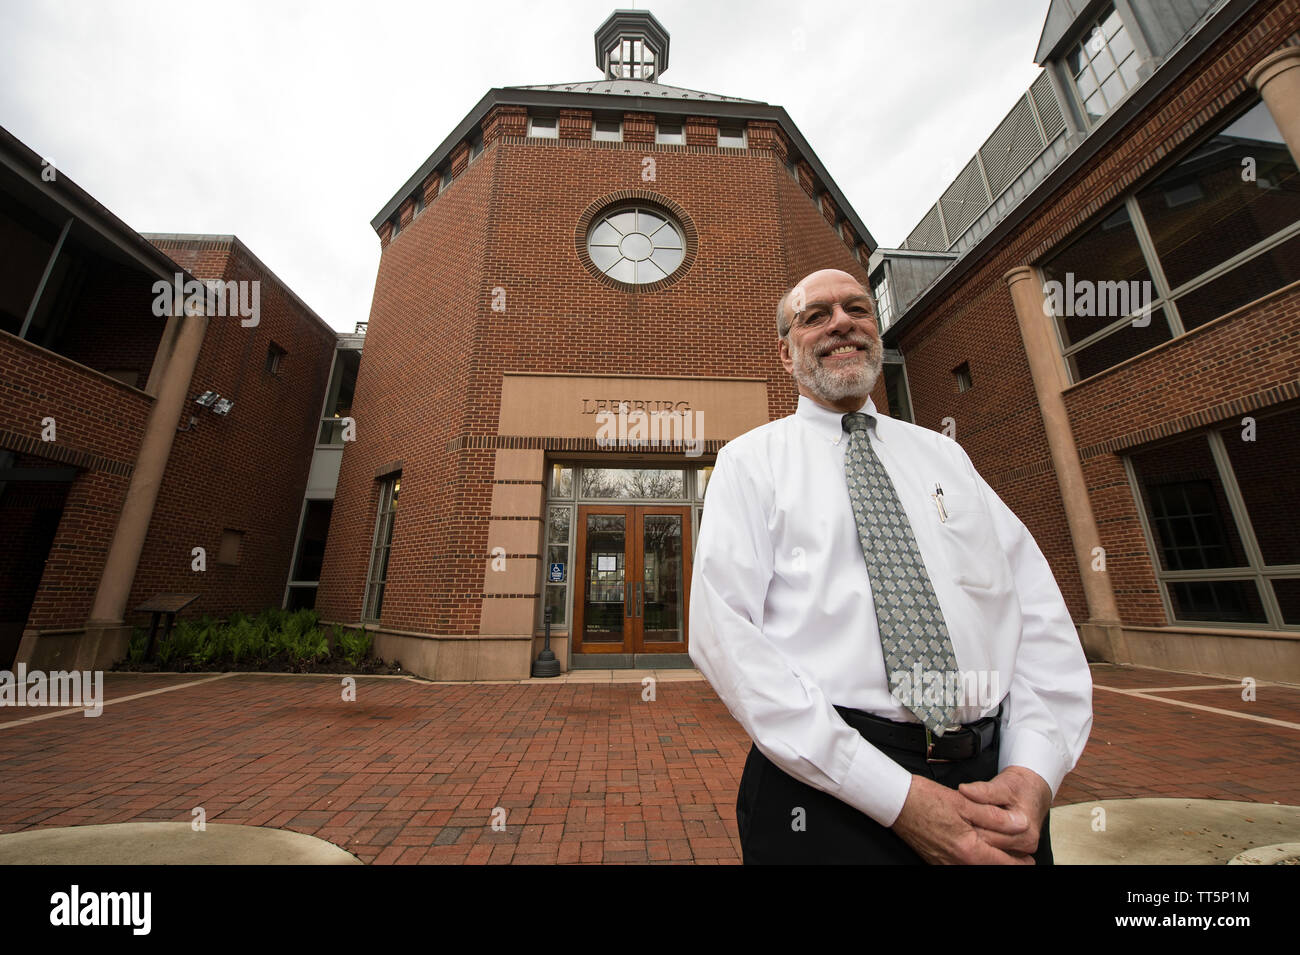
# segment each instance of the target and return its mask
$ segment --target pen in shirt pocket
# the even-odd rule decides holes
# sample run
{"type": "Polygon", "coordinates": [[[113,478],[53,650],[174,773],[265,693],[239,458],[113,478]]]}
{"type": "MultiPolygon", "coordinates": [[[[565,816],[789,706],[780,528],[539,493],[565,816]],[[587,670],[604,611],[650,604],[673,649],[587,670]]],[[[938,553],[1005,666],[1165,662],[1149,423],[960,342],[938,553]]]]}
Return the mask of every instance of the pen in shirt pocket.
{"type": "Polygon", "coordinates": [[[935,493],[931,496],[935,503],[939,518],[941,522],[946,522],[947,514],[943,498],[943,491],[940,484],[936,482],[935,487],[935,493]]]}

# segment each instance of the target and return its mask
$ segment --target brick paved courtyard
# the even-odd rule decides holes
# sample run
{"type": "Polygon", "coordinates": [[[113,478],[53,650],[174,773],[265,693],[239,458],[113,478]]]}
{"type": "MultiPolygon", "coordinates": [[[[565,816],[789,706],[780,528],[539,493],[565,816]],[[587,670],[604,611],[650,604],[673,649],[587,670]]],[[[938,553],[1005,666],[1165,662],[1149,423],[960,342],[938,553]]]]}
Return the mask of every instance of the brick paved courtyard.
{"type": "MultiPolygon", "coordinates": [[[[590,673],[590,682],[499,684],[432,684],[409,679],[357,678],[356,702],[343,702],[339,677],[106,674],[104,715],[94,719],[45,709],[0,708],[0,831],[135,821],[189,821],[200,806],[208,821],[283,828],[329,840],[369,863],[739,862],[734,806],[737,783],[750,742],[707,684],[683,672],[656,683],[654,701],[643,700],[643,685],[590,673]]],[[[1081,764],[1063,785],[1056,804],[1145,796],[1179,796],[1300,805],[1300,688],[1260,685],[1252,703],[1232,681],[1191,675],[1095,666],[1095,724],[1081,764]]]]}

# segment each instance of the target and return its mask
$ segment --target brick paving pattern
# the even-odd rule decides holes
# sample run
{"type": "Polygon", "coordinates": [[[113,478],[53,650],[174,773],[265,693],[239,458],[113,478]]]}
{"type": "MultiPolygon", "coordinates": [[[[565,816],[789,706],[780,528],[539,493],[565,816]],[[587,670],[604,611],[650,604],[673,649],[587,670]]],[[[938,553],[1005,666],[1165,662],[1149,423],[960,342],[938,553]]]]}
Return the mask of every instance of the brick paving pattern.
{"type": "MultiPolygon", "coordinates": [[[[356,702],[343,702],[339,678],[242,674],[196,684],[203,676],[106,675],[108,700],[169,686],[192,685],[107,706],[99,719],[74,715],[0,728],[0,831],[149,820],[189,821],[193,807],[203,806],[208,822],[278,827],[327,839],[370,863],[737,863],[740,858],[733,803],[749,740],[704,681],[659,682],[654,701],[645,701],[641,683],[433,684],[357,677],[356,702]]],[[[1141,796],[1180,796],[1300,804],[1300,730],[1193,709],[1098,688],[1092,737],[1079,766],[1062,786],[1057,804],[1141,796]]],[[[1094,666],[1097,685],[1133,689],[1223,684],[1226,689],[1169,693],[1171,697],[1297,723],[1300,687],[1259,687],[1256,704],[1242,703],[1237,683],[1195,676],[1094,666]]],[[[5,719],[40,711],[0,709],[5,719]]]]}

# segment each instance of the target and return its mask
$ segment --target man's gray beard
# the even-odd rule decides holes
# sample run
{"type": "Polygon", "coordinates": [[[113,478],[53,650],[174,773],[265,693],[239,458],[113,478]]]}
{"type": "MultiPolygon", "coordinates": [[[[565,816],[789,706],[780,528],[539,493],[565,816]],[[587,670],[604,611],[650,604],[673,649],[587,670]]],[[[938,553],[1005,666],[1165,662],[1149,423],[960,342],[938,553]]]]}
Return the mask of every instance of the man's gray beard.
{"type": "Polygon", "coordinates": [[[875,386],[883,367],[882,349],[876,349],[864,366],[852,370],[846,369],[839,372],[831,371],[817,361],[810,350],[791,345],[795,381],[824,401],[835,402],[850,397],[860,397],[865,400],[875,386]]]}

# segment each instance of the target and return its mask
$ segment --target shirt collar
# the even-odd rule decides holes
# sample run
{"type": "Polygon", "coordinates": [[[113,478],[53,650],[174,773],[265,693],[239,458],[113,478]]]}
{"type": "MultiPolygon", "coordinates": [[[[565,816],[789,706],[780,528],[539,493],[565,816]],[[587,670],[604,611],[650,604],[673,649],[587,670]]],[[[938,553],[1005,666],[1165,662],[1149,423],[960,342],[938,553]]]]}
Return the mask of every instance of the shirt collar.
{"type": "MultiPolygon", "coordinates": [[[[813,429],[816,433],[837,444],[845,435],[842,422],[844,413],[827,408],[801,393],[794,416],[813,429]]],[[[873,438],[879,441],[880,437],[878,422],[881,416],[869,395],[864,404],[859,408],[859,412],[869,415],[869,429],[873,438]]]]}

